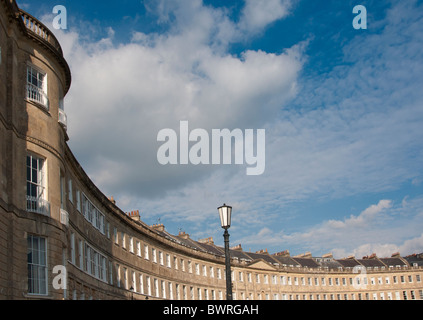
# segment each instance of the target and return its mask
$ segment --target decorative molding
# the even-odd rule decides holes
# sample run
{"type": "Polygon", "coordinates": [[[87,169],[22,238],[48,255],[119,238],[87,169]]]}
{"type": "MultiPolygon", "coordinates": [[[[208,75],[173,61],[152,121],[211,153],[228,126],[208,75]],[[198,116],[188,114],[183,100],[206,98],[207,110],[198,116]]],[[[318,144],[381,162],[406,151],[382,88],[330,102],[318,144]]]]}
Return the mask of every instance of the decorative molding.
{"type": "Polygon", "coordinates": [[[59,158],[62,163],[64,164],[65,162],[60,152],[50,145],[36,138],[28,136],[26,136],[26,141],[37,145],[53,154],[58,158],[59,158]]]}

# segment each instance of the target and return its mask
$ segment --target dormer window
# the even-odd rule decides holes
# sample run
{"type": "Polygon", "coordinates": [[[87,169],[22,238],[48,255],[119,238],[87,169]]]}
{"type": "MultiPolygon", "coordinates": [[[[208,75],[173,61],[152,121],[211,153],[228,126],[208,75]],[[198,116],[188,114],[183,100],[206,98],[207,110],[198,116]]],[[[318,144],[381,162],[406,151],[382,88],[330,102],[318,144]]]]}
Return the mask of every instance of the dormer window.
{"type": "Polygon", "coordinates": [[[29,100],[40,104],[48,110],[49,109],[47,91],[47,74],[29,65],[27,67],[27,82],[26,89],[27,93],[26,96],[29,100]]]}

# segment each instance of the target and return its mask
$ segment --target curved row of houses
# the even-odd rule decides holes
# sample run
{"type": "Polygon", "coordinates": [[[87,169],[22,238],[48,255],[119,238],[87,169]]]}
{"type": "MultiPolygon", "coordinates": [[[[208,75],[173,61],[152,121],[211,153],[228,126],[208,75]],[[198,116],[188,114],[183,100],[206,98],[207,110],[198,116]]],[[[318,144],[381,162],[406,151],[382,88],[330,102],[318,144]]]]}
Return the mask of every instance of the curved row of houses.
{"type": "MultiPolygon", "coordinates": [[[[107,198],[93,183],[75,158],[68,146],[67,123],[63,101],[71,85],[71,73],[59,43],[50,30],[34,17],[19,8],[14,0],[0,0],[0,299],[159,299],[182,300],[221,300],[226,296],[225,266],[224,251],[210,239],[195,241],[187,234],[171,235],[160,225],[147,226],[141,219],[138,211],[126,213],[117,207],[113,199],[107,198]]],[[[335,259],[330,255],[317,258],[310,255],[291,257],[288,251],[274,254],[263,251],[254,253],[243,251],[240,245],[231,249],[232,281],[234,299],[245,300],[326,300],[423,299],[422,256],[401,257],[398,253],[389,258],[376,257],[335,259]]]]}

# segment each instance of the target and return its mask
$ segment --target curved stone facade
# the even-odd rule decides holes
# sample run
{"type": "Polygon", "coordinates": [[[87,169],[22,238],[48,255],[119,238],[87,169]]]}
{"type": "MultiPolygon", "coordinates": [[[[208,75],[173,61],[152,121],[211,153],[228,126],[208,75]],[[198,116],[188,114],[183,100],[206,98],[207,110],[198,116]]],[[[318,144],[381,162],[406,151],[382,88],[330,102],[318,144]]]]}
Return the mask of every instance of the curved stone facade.
{"type": "MultiPolygon", "coordinates": [[[[163,225],[149,226],[142,222],[138,211],[124,213],[94,185],[77,161],[68,146],[66,115],[63,106],[63,99],[71,85],[71,74],[57,39],[41,22],[18,8],[14,0],[1,0],[0,5],[0,254],[0,299],[160,299],[183,300],[220,300],[225,298],[225,262],[223,248],[215,246],[212,239],[194,241],[184,232],[176,236],[167,233],[163,225]]],[[[265,251],[255,253],[243,251],[239,246],[231,249],[232,277],[234,298],[242,300],[326,300],[423,299],[422,258],[417,256],[403,258],[398,254],[385,259],[372,256],[361,259],[335,259],[330,255],[318,258],[307,255],[292,257],[286,252],[271,255],[265,251]]]]}

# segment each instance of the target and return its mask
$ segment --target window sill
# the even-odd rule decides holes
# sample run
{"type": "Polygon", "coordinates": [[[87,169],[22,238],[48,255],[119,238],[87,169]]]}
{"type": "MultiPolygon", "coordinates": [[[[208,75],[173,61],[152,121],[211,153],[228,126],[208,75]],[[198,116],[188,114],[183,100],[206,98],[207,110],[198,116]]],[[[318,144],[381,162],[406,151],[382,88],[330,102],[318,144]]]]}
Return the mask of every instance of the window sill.
{"type": "Polygon", "coordinates": [[[49,295],[35,294],[23,293],[23,297],[28,299],[41,300],[54,300],[54,298],[53,297],[49,295]]]}

